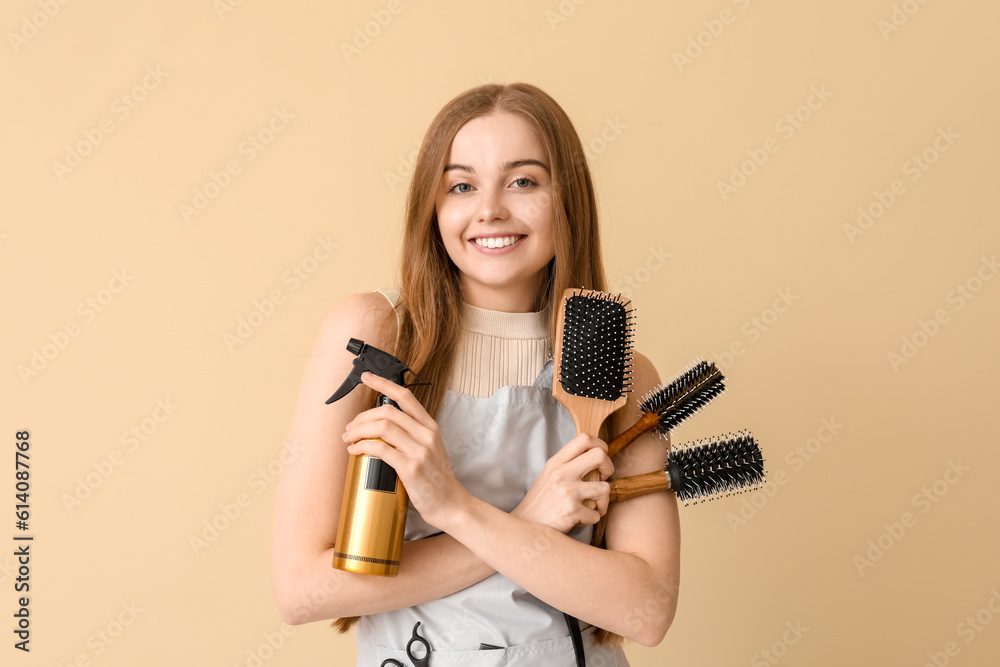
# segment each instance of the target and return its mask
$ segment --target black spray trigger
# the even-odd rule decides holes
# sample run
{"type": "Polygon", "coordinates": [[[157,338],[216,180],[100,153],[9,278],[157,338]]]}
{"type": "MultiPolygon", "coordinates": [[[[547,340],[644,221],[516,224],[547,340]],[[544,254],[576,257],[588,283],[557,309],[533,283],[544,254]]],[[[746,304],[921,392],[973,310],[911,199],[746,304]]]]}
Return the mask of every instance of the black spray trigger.
{"type": "MultiPolygon", "coordinates": [[[[391,354],[367,344],[360,340],[351,338],[347,345],[347,350],[356,355],[351,372],[336,391],[325,403],[329,404],[349,394],[361,381],[361,375],[367,371],[389,380],[398,385],[405,387],[428,383],[419,380],[414,372],[401,361],[391,354]],[[408,385],[405,380],[405,375],[408,371],[416,380],[408,385]]],[[[378,405],[390,404],[396,406],[395,402],[384,396],[379,396],[378,405]]]]}

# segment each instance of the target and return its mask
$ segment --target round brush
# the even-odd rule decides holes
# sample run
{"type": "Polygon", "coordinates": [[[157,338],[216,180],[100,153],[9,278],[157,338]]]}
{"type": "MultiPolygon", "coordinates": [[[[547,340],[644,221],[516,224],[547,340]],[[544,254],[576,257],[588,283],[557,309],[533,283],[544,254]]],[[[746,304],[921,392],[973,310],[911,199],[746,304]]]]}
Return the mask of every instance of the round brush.
{"type": "Polygon", "coordinates": [[[717,368],[714,362],[697,360],[669,382],[658,387],[645,396],[639,405],[642,415],[632,426],[608,442],[608,454],[612,459],[642,434],[655,429],[661,434],[665,434],[702,408],[725,390],[725,378],[717,368]]]}
{"type": "Polygon", "coordinates": [[[755,489],[765,481],[764,459],[758,444],[749,432],[740,432],[726,437],[720,436],[680,447],[671,452],[669,461],[664,469],[644,474],[609,480],[611,486],[610,501],[622,501],[654,492],[671,489],[686,504],[755,489]]]}

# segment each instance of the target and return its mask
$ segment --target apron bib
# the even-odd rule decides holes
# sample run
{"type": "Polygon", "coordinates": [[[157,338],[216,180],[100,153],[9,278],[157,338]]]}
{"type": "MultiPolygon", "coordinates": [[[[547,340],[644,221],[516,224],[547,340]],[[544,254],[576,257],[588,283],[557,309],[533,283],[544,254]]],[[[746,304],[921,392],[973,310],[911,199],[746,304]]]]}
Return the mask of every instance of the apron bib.
{"type": "MultiPolygon", "coordinates": [[[[432,647],[428,665],[470,665],[478,667],[571,667],[577,665],[571,639],[563,613],[538,599],[498,572],[480,582],[444,598],[411,607],[362,617],[355,628],[358,667],[378,667],[387,657],[412,665],[404,650],[416,623],[420,622],[420,633],[432,647]]],[[[478,398],[447,390],[437,419],[455,476],[475,496],[508,513],[518,505],[550,457],[577,434],[571,416],[551,395],[553,367],[549,360],[532,386],[507,386],[487,398],[478,398]]],[[[622,648],[610,649],[593,645],[596,627],[580,622],[588,667],[628,667],[622,648]]],[[[411,505],[408,511],[405,540],[420,539],[440,532],[427,524],[411,505]]],[[[576,526],[568,535],[584,543],[590,543],[592,526],[576,526]]]]}

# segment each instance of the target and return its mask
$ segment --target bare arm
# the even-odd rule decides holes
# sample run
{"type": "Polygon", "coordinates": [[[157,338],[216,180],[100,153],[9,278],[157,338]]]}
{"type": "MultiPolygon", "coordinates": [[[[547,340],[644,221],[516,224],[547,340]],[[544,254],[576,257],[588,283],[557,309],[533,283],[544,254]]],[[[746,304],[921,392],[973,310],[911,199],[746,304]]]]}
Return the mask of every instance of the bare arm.
{"type": "Polygon", "coordinates": [[[331,568],[348,458],[345,444],[341,437],[346,425],[362,410],[362,386],[330,406],[324,403],[350,371],[354,357],[345,347],[350,337],[359,338],[383,349],[392,350],[395,336],[395,319],[387,300],[376,292],[348,297],[333,308],[323,323],[306,366],[283,460],[290,460],[282,472],[276,496],[271,537],[272,582],[280,614],[285,622],[296,624],[315,620],[355,616],[415,605],[456,592],[494,573],[492,568],[447,534],[404,543],[399,576],[392,578],[347,573],[331,568]]]}

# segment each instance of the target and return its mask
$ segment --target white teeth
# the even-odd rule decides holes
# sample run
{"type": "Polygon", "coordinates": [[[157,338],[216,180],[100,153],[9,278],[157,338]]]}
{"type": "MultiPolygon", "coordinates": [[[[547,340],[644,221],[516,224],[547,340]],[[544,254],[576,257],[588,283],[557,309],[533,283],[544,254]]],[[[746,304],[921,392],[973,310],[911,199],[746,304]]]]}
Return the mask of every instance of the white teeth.
{"type": "Polygon", "coordinates": [[[509,236],[506,237],[475,238],[476,244],[481,247],[491,248],[506,247],[514,244],[519,240],[520,236],[509,236]]]}

